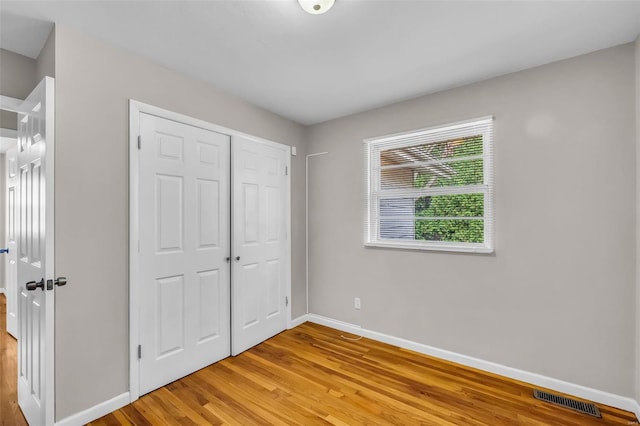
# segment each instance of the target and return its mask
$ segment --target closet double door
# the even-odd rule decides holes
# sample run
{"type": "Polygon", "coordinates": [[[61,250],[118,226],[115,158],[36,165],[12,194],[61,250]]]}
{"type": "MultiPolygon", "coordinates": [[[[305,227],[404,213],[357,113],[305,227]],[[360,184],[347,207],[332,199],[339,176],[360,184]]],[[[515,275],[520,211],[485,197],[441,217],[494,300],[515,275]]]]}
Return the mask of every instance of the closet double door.
{"type": "Polygon", "coordinates": [[[140,112],[138,207],[139,249],[139,390],[141,395],[229,356],[237,354],[286,329],[288,248],[287,240],[288,212],[288,147],[220,133],[140,112]]]}

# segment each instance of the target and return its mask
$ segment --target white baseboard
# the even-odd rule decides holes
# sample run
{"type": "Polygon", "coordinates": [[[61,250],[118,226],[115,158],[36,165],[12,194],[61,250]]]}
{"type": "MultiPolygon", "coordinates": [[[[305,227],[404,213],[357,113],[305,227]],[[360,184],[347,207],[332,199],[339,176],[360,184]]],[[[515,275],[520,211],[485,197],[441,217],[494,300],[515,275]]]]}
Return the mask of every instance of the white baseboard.
{"type": "Polygon", "coordinates": [[[308,321],[307,317],[308,315],[306,314],[304,314],[292,320],[291,321],[289,329],[295,328],[296,327],[308,321]]]}
{"type": "Polygon", "coordinates": [[[98,404],[85,410],[65,418],[55,423],[55,426],[80,426],[95,420],[120,408],[130,403],[130,395],[128,391],[111,399],[98,404]]]}
{"type": "Polygon", "coordinates": [[[635,403],[635,410],[630,410],[635,413],[637,419],[640,421],[640,401],[634,401],[635,403]]]}
{"type": "Polygon", "coordinates": [[[634,413],[640,420],[640,405],[634,399],[618,395],[526,371],[430,346],[366,329],[356,325],[313,314],[308,314],[296,319],[301,325],[305,320],[353,334],[360,335],[378,341],[463,365],[549,389],[617,408],[634,413]]]}

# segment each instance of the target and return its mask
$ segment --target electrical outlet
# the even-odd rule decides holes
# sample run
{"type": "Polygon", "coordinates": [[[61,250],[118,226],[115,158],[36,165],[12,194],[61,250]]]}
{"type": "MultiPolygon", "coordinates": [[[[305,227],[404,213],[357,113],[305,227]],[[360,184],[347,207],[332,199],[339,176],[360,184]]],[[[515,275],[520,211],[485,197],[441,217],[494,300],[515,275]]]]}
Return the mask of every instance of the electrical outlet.
{"type": "Polygon", "coordinates": [[[356,309],[360,309],[361,307],[361,302],[360,298],[356,297],[355,299],[354,297],[354,308],[356,309]]]}

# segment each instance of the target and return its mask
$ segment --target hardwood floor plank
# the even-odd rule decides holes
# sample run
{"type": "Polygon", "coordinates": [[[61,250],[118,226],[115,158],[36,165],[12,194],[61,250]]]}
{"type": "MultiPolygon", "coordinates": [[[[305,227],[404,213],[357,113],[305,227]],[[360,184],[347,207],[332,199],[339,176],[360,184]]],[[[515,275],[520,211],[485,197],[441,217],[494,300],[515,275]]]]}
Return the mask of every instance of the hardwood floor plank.
{"type": "Polygon", "coordinates": [[[18,405],[17,398],[17,342],[6,330],[6,296],[0,293],[0,426],[26,426],[27,423],[18,405]]]}
{"type": "MultiPolygon", "coordinates": [[[[384,371],[372,366],[366,371],[362,371],[358,365],[358,360],[352,360],[351,364],[342,361],[339,354],[331,354],[329,358],[314,353],[310,354],[299,352],[294,355],[317,363],[316,369],[320,369],[323,376],[329,377],[334,381],[346,387],[342,388],[345,392],[352,393],[349,388],[355,389],[358,396],[370,398],[373,405],[383,404],[387,409],[380,413],[393,412],[397,418],[402,413],[425,416],[430,420],[443,425],[453,424],[446,419],[438,416],[439,410],[435,409],[433,400],[425,398],[417,398],[412,395],[413,389],[406,388],[397,380],[385,380],[384,371]],[[342,370],[340,374],[337,369],[342,370]]],[[[311,371],[307,367],[302,371],[311,371]]]]}
{"type": "Polygon", "coordinates": [[[115,417],[116,422],[115,420],[114,424],[117,425],[126,425],[128,426],[133,424],[128,418],[124,412],[122,411],[116,411],[111,414],[115,417]]]}
{"type": "Polygon", "coordinates": [[[598,405],[604,417],[599,419],[538,401],[531,396],[534,388],[530,385],[367,339],[353,341],[342,339],[341,332],[314,324],[306,323],[294,329],[286,331],[236,357],[223,360],[143,397],[139,401],[116,412],[108,420],[118,419],[123,424],[184,424],[190,422],[205,424],[251,425],[255,424],[300,425],[330,424],[335,425],[491,425],[563,426],[628,425],[635,424],[636,420],[633,414],[615,408],[598,405]]]}

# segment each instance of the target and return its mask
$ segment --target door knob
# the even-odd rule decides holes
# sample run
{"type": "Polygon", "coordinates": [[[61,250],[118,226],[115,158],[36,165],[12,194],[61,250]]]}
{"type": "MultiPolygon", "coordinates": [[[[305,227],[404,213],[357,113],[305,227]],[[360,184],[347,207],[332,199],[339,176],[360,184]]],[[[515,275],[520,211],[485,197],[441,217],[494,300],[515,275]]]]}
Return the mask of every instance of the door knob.
{"type": "Polygon", "coordinates": [[[44,287],[45,283],[44,279],[42,279],[38,282],[34,281],[27,282],[26,285],[26,289],[29,291],[33,291],[39,288],[44,291],[44,287]]]}
{"type": "Polygon", "coordinates": [[[231,259],[230,257],[226,257],[225,260],[228,264],[229,263],[231,259]]]}
{"type": "Polygon", "coordinates": [[[240,260],[240,256],[236,256],[235,260],[238,261],[240,260]]]}
{"type": "Polygon", "coordinates": [[[47,290],[53,290],[54,284],[58,286],[62,286],[66,285],[66,277],[60,277],[52,281],[51,279],[47,280],[47,290]]]}
{"type": "Polygon", "coordinates": [[[9,248],[1,248],[0,251],[0,253],[9,253],[9,248]]]}

